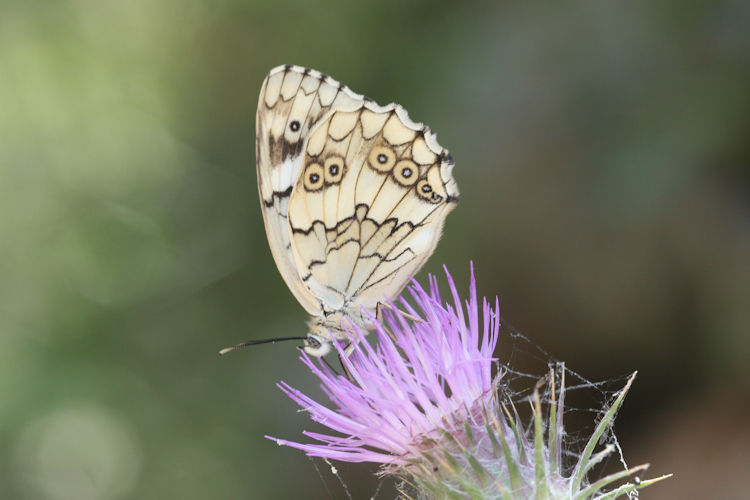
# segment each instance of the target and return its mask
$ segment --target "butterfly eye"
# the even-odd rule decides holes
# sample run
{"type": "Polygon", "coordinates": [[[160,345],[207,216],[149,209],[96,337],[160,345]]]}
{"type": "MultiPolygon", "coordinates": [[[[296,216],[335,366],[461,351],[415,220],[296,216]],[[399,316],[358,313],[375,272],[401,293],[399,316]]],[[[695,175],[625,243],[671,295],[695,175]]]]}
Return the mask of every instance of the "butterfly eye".
{"type": "Polygon", "coordinates": [[[443,197],[435,192],[427,179],[423,179],[419,181],[416,187],[416,191],[419,197],[426,201],[430,203],[438,203],[442,201],[443,197]]]}
{"type": "Polygon", "coordinates": [[[290,129],[292,132],[296,132],[299,131],[301,126],[299,121],[295,120],[290,123],[290,129]]]}
{"type": "Polygon", "coordinates": [[[385,147],[380,146],[372,149],[368,157],[368,163],[370,167],[379,172],[384,173],[390,172],[396,162],[395,154],[392,150],[385,147]]]}
{"type": "Polygon", "coordinates": [[[343,158],[336,156],[331,156],[325,160],[325,172],[324,176],[326,184],[335,184],[340,183],[344,175],[345,165],[343,158]]]}
{"type": "Polygon", "coordinates": [[[418,179],[418,167],[412,160],[401,160],[394,166],[393,175],[394,179],[402,186],[407,187],[414,185],[418,179]]]}
{"type": "Polygon", "coordinates": [[[324,182],[324,169],[319,163],[312,163],[307,166],[305,171],[303,180],[305,188],[309,191],[316,191],[322,189],[324,182]]]}
{"type": "Polygon", "coordinates": [[[307,340],[306,338],[306,343],[308,343],[310,348],[316,349],[320,348],[321,344],[320,340],[316,337],[312,335],[308,335],[307,340]]]}

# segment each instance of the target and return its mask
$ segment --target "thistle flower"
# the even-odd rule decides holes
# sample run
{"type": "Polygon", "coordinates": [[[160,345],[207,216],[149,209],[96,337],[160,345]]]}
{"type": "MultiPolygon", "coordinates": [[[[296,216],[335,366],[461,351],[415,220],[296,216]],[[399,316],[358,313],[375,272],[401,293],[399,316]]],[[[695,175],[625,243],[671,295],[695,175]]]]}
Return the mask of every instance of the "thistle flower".
{"type": "Polygon", "coordinates": [[[504,373],[501,368],[493,377],[494,353],[501,329],[498,300],[493,305],[482,299],[481,317],[472,265],[469,297],[464,309],[451,275],[445,270],[453,302],[443,304],[435,276],[429,276],[429,291],[414,280],[408,290],[420,312],[402,300],[407,315],[391,304],[383,323],[375,321],[376,347],[369,344],[355,326],[345,325],[354,342],[353,352],[347,356],[343,345],[335,344],[348,377],[337,374],[324,363],[303,353],[301,359],[318,378],[333,407],[320,403],[283,382],[278,386],[316,421],[335,433],[303,432],[318,443],[306,444],[273,438],[277,443],[304,451],[307,455],[348,462],[373,462],[381,464],[381,473],[400,477],[404,497],[490,499],[543,498],[566,499],[613,498],[644,487],[667,476],[645,481],[634,480],[608,492],[603,489],[648,467],[633,467],[591,483],[587,480],[592,467],[615,449],[610,444],[594,456],[598,440],[610,425],[632,381],[632,376],[604,415],[572,469],[560,463],[563,451],[564,377],[556,391],[554,370],[546,381],[552,397],[543,412],[539,391],[544,384],[537,384],[532,397],[532,425],[524,425],[511,401],[503,401],[499,395],[504,373]]]}

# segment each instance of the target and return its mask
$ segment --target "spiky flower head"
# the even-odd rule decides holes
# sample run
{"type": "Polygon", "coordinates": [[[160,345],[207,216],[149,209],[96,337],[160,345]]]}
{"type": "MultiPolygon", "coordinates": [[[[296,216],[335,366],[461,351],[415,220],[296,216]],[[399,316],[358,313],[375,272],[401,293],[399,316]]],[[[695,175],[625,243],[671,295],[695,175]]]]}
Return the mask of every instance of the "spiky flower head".
{"type": "Polygon", "coordinates": [[[580,499],[589,498],[615,498],[661,479],[628,483],[606,493],[604,488],[647,467],[634,467],[589,484],[588,477],[591,467],[613,451],[611,445],[593,456],[598,440],[611,422],[630,385],[631,379],[601,420],[576,464],[570,469],[561,465],[564,382],[555,390],[554,373],[546,381],[551,387],[551,401],[543,411],[537,385],[532,402],[532,426],[522,422],[511,401],[503,402],[499,396],[504,370],[492,371],[497,364],[493,355],[499,338],[500,322],[498,300],[492,304],[483,298],[480,310],[472,265],[469,299],[463,305],[451,275],[445,270],[453,302],[442,302],[435,276],[430,275],[428,291],[414,280],[408,291],[417,308],[401,299],[405,313],[392,303],[385,313],[385,322],[374,321],[377,344],[372,346],[355,326],[345,325],[353,341],[353,350],[348,356],[344,345],[335,344],[347,376],[336,374],[322,361],[303,354],[301,359],[319,379],[332,407],[320,403],[283,382],[278,386],[316,421],[334,433],[303,432],[318,443],[306,444],[273,438],[278,444],[297,448],[312,456],[348,462],[373,462],[382,464],[381,472],[402,478],[402,493],[423,498],[523,499],[528,498],[580,499]]]}

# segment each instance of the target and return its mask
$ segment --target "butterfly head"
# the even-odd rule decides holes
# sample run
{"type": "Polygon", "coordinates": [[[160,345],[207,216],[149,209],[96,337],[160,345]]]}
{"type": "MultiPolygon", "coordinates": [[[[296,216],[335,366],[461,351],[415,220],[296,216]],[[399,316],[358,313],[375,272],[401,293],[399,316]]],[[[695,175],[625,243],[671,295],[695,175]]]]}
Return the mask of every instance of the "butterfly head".
{"type": "Polygon", "coordinates": [[[313,334],[315,333],[308,333],[307,337],[304,341],[303,349],[308,355],[316,357],[323,357],[331,351],[331,344],[329,339],[313,334]]]}
{"type": "Polygon", "coordinates": [[[317,357],[323,357],[333,350],[332,339],[342,340],[347,344],[351,341],[350,335],[342,325],[347,322],[365,329],[365,324],[352,315],[339,312],[335,312],[324,316],[313,317],[308,323],[309,331],[302,347],[307,354],[317,357]]]}
{"type": "Polygon", "coordinates": [[[302,348],[308,355],[316,357],[322,357],[328,354],[332,349],[331,341],[332,337],[331,326],[325,317],[313,317],[308,323],[309,331],[304,342],[302,348]]]}

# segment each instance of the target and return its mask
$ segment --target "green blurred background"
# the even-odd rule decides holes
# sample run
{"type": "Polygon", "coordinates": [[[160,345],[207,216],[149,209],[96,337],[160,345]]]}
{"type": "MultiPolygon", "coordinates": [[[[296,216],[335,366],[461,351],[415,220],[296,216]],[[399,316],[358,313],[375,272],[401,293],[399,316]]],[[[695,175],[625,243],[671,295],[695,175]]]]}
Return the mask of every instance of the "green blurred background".
{"type": "MultiPolygon", "coordinates": [[[[638,369],[640,375],[617,420],[617,431],[630,464],[652,462],[649,477],[674,471],[677,477],[643,492],[643,498],[740,498],[746,493],[750,456],[750,88],[750,3],[740,0],[708,2],[578,2],[514,5],[492,2],[129,1],[11,2],[0,9],[0,499],[343,498],[343,490],[323,465],[263,438],[264,434],[295,439],[310,423],[274,385],[280,379],[319,395],[291,345],[262,346],[219,359],[217,349],[248,339],[304,333],[306,317],[278,275],[265,239],[254,172],[254,113],[261,82],[269,68],[288,62],[320,69],[381,103],[400,101],[415,120],[427,122],[454,156],[462,199],[426,272],[447,264],[464,287],[470,258],[476,262],[481,294],[499,295],[505,317],[541,347],[590,379],[607,379],[638,369]]],[[[371,466],[338,467],[354,498],[367,498],[376,488],[371,466]]]]}

